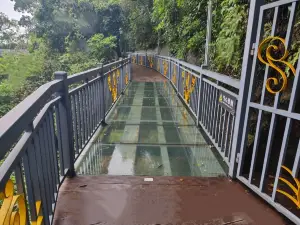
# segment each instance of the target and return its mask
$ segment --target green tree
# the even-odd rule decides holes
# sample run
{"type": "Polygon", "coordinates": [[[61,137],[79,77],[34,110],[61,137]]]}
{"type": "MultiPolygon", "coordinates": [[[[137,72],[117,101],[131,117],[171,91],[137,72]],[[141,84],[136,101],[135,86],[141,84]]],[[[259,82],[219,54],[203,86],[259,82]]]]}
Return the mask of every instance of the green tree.
{"type": "Polygon", "coordinates": [[[11,49],[15,47],[16,45],[17,40],[18,28],[17,21],[13,20],[10,20],[4,13],[0,12],[0,48],[7,48],[11,49]]]}
{"type": "Polygon", "coordinates": [[[113,58],[113,53],[116,47],[116,41],[117,41],[116,37],[112,36],[106,37],[105,38],[103,34],[96,34],[92,36],[87,42],[91,55],[95,58],[100,62],[106,62],[111,59],[113,58]]]}

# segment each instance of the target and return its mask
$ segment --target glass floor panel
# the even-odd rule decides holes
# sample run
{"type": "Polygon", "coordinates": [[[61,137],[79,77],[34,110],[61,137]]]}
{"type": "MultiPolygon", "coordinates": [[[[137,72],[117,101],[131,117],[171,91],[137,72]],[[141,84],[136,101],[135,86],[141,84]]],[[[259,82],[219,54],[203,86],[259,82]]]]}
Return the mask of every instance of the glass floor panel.
{"type": "Polygon", "coordinates": [[[163,122],[159,123],[153,122],[141,122],[136,124],[132,124],[124,121],[120,122],[113,122],[103,128],[98,135],[97,139],[106,144],[121,143],[134,143],[157,144],[173,144],[196,145],[194,144],[203,145],[207,143],[199,131],[197,127],[193,126],[189,126],[174,124],[174,122],[163,122]]]}
{"type": "Polygon", "coordinates": [[[168,107],[138,106],[117,106],[109,116],[106,121],[109,123],[117,121],[122,121],[133,124],[144,122],[174,122],[174,124],[187,125],[194,125],[195,123],[194,119],[189,114],[185,107],[168,107]]]}
{"type": "Polygon", "coordinates": [[[118,106],[156,106],[161,107],[159,106],[168,107],[183,107],[182,103],[178,98],[177,96],[170,97],[166,98],[162,97],[145,97],[137,98],[137,95],[134,96],[136,97],[122,97],[117,103],[118,106]]]}
{"type": "Polygon", "coordinates": [[[226,168],[217,161],[210,147],[204,146],[154,146],[132,145],[124,145],[120,144],[112,145],[107,145],[99,143],[94,143],[90,150],[83,156],[83,159],[77,168],[78,175],[136,175],[145,176],[149,175],[154,176],[196,176],[207,177],[226,176],[226,168]]]}
{"type": "Polygon", "coordinates": [[[92,143],[90,148],[79,157],[76,170],[78,174],[93,175],[130,175],[173,176],[198,176],[209,177],[222,176],[226,175],[228,169],[226,164],[219,155],[206,141],[199,130],[195,125],[195,117],[191,116],[186,108],[180,100],[170,83],[165,82],[159,83],[143,83],[134,82],[129,84],[123,95],[109,113],[106,119],[108,125],[101,127],[92,143]]]}

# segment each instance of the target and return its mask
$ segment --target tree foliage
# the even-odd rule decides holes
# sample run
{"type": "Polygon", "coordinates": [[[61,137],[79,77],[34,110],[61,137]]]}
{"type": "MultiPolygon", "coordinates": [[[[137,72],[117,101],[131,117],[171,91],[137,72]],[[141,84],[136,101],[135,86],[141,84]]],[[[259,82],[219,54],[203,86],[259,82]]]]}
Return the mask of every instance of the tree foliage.
{"type": "Polygon", "coordinates": [[[211,61],[214,69],[223,73],[233,76],[237,78],[240,76],[242,60],[242,56],[244,48],[244,43],[246,31],[247,21],[247,4],[242,3],[238,0],[216,0],[214,3],[214,25],[213,29],[214,35],[214,39],[211,47],[214,49],[213,54],[211,58],[211,61]]]}
{"type": "Polygon", "coordinates": [[[116,42],[117,40],[115,36],[104,37],[104,35],[102,34],[96,34],[92,36],[87,42],[89,50],[92,56],[98,60],[100,62],[105,62],[110,60],[112,55],[113,55],[113,51],[116,47],[116,42]]]}
{"type": "MultiPolygon", "coordinates": [[[[53,79],[53,73],[57,70],[63,70],[71,74],[79,72],[120,57],[128,51],[155,49],[158,44],[167,46],[172,55],[179,58],[201,65],[204,59],[207,23],[207,1],[203,0],[25,0],[12,0],[16,11],[28,13],[32,16],[23,16],[18,22],[7,18],[4,14],[0,14],[0,48],[8,48],[13,51],[9,54],[4,54],[0,60],[0,96],[10,96],[14,101],[3,104],[0,114],[5,112],[44,82],[53,79]],[[22,34],[18,33],[21,27],[26,31],[22,34]],[[27,49],[19,52],[18,49],[27,49]]],[[[249,6],[246,1],[230,0],[212,0],[213,10],[212,39],[210,47],[210,69],[231,76],[238,78],[240,75],[246,28],[247,15],[249,6]]],[[[300,11],[298,6],[292,44],[288,61],[295,65],[299,55],[299,43],[300,11]]],[[[266,18],[265,31],[270,31],[272,25],[270,19],[266,18]]],[[[280,10],[280,17],[285,18],[288,13],[280,10]]]]}

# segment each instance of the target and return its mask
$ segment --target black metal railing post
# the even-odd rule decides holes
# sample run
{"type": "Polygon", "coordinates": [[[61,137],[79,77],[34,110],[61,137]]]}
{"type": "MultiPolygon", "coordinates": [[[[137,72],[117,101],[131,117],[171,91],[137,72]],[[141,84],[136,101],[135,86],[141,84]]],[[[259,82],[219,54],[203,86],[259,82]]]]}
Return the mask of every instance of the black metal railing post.
{"type": "Polygon", "coordinates": [[[197,114],[197,123],[196,121],[197,126],[200,126],[199,121],[200,121],[201,111],[201,107],[200,107],[202,103],[202,95],[205,94],[201,92],[203,91],[202,84],[202,77],[203,77],[201,73],[200,76],[199,82],[198,93],[198,99],[197,114]]]}
{"type": "Polygon", "coordinates": [[[169,56],[168,67],[168,76],[170,81],[171,79],[171,70],[172,72],[171,67],[171,60],[169,56]]]}
{"type": "Polygon", "coordinates": [[[120,64],[119,63],[120,69],[119,68],[120,72],[120,75],[119,80],[120,84],[119,86],[121,89],[120,94],[122,95],[124,94],[123,89],[124,82],[123,79],[124,74],[123,67],[124,69],[123,64],[123,58],[121,58],[123,57],[119,58],[120,64]]]}
{"type": "Polygon", "coordinates": [[[59,112],[60,122],[59,126],[62,142],[62,147],[64,159],[63,158],[65,167],[64,170],[66,170],[67,174],[65,174],[69,177],[73,177],[75,176],[74,161],[75,152],[74,151],[74,146],[73,133],[72,124],[71,105],[68,90],[67,77],[67,73],[62,71],[59,71],[54,73],[55,79],[59,80],[63,80],[63,86],[60,92],[61,97],[62,97],[61,101],[59,105],[59,112]]]}
{"type": "Polygon", "coordinates": [[[102,112],[101,117],[102,115],[101,125],[103,126],[107,125],[105,121],[106,104],[105,99],[105,79],[103,71],[103,64],[100,71],[101,80],[100,78],[101,86],[100,84],[101,90],[101,96],[102,108],[102,112]]]}
{"type": "Polygon", "coordinates": [[[180,91],[179,88],[179,80],[181,75],[180,72],[180,66],[181,66],[179,62],[177,62],[177,78],[176,83],[177,91],[177,95],[178,95],[180,91]]]}
{"type": "Polygon", "coordinates": [[[129,81],[133,80],[132,79],[132,55],[129,55],[129,81]]]}

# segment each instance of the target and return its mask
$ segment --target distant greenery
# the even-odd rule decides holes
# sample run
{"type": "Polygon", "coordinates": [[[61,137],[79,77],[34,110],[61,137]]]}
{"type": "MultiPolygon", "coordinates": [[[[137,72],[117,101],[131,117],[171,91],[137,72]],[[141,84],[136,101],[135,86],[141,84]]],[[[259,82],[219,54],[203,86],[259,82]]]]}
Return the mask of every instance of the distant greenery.
{"type": "Polygon", "coordinates": [[[206,11],[207,11],[206,7],[207,1],[203,0],[168,0],[162,1],[158,0],[154,0],[154,4],[153,11],[152,15],[157,24],[155,28],[160,33],[163,40],[169,47],[172,54],[179,58],[186,59],[188,53],[190,52],[198,56],[200,61],[203,61],[204,52],[205,38],[207,14],[206,11]]]}

